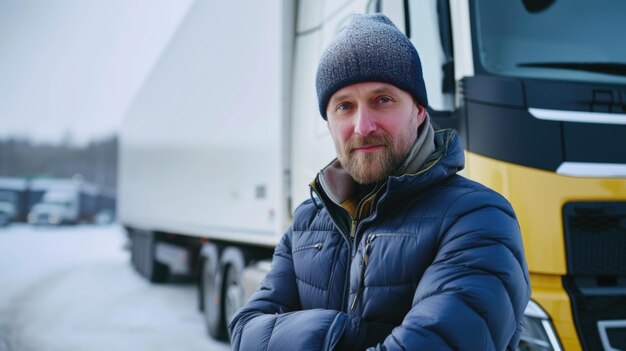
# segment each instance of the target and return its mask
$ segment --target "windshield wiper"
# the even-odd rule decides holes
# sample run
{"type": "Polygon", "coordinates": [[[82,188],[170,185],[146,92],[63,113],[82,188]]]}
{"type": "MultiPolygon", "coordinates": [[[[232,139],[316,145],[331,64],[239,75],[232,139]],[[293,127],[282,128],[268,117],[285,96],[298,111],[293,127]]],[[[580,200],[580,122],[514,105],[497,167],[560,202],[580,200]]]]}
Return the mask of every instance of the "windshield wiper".
{"type": "Polygon", "coordinates": [[[613,75],[626,76],[626,63],[614,63],[592,62],[535,62],[531,63],[520,63],[516,66],[521,67],[550,68],[565,69],[609,74],[613,75]]]}

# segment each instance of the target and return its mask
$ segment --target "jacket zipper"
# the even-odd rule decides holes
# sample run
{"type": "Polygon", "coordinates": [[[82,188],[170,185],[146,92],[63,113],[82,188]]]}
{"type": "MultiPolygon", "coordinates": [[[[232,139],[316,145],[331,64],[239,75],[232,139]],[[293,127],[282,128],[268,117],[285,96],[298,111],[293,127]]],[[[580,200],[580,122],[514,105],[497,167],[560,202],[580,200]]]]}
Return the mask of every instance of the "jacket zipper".
{"type": "MultiPolygon", "coordinates": [[[[351,217],[351,221],[350,238],[348,239],[349,245],[349,255],[346,267],[346,273],[344,283],[344,289],[342,295],[342,309],[344,309],[343,305],[346,294],[349,300],[350,283],[349,285],[350,278],[350,271],[351,263],[356,253],[356,229],[358,225],[358,221],[351,217]],[[350,243],[352,239],[355,243],[350,243]]],[[[347,305],[348,303],[346,302],[346,311],[348,306],[347,305]]]]}
{"type": "MultiPolygon", "coordinates": [[[[349,252],[349,260],[347,265],[341,304],[343,311],[343,306],[345,302],[345,296],[349,294],[350,269],[351,263],[356,254],[357,240],[356,232],[359,224],[359,220],[354,218],[348,211],[344,209],[350,218],[351,220],[351,226],[347,240],[349,252]],[[351,238],[355,243],[351,243],[351,238]]],[[[356,211],[357,217],[361,209],[361,205],[379,192],[383,188],[382,186],[376,188],[369,194],[357,205],[356,211]]],[[[331,219],[340,232],[341,232],[340,228],[323,200],[322,203],[329,213],[331,219]]],[[[360,281],[352,306],[349,310],[353,309],[360,293],[359,292],[362,282],[360,281]]],[[[310,186],[320,199],[322,198],[315,186],[310,186]]],[[[361,275],[364,275],[365,266],[360,270],[362,271],[361,275]]],[[[345,310],[348,310],[348,306],[346,306],[345,310]]]]}
{"type": "Polygon", "coordinates": [[[355,297],[349,311],[355,310],[356,304],[364,289],[364,277],[365,271],[369,262],[369,256],[371,251],[371,247],[373,242],[380,234],[373,234],[367,237],[365,248],[361,261],[360,277],[359,283],[355,297]]]}
{"type": "Polygon", "coordinates": [[[293,252],[296,252],[313,248],[318,250],[318,251],[322,249],[323,247],[323,242],[319,242],[321,243],[312,244],[299,247],[293,250],[293,252]]]}
{"type": "Polygon", "coordinates": [[[372,234],[368,236],[365,242],[365,249],[363,252],[363,257],[361,257],[361,266],[359,278],[359,284],[355,295],[350,306],[350,311],[353,311],[356,306],[356,304],[365,289],[365,270],[369,262],[370,254],[372,251],[372,245],[377,238],[383,236],[406,236],[402,234],[392,233],[381,233],[379,234],[372,234]]]}
{"type": "MultiPolygon", "coordinates": [[[[349,268],[356,254],[358,243],[356,234],[359,224],[361,210],[364,203],[376,197],[382,186],[376,186],[376,188],[369,194],[362,199],[357,206],[355,211],[357,219],[352,218],[351,237],[353,241],[351,247],[350,264],[348,265],[348,269],[346,277],[346,281],[348,284],[347,292],[349,297],[349,286],[350,272],[349,268]]],[[[361,266],[360,272],[359,283],[354,299],[348,311],[353,311],[355,307],[364,285],[363,280],[369,254],[368,250],[375,236],[369,236],[367,240],[366,252],[362,258],[360,266],[361,266]]]]}
{"type": "Polygon", "coordinates": [[[369,263],[369,259],[371,251],[372,245],[375,239],[382,236],[406,236],[405,234],[391,233],[381,233],[377,234],[372,234],[367,237],[364,252],[361,261],[360,268],[360,276],[359,283],[355,297],[350,307],[350,311],[353,311],[356,306],[358,300],[361,296],[363,292],[364,288],[364,277],[365,271],[369,263]]]}
{"type": "Polygon", "coordinates": [[[349,235],[350,235],[350,238],[354,238],[355,236],[356,230],[358,223],[357,219],[351,218],[351,227],[349,235]]]}

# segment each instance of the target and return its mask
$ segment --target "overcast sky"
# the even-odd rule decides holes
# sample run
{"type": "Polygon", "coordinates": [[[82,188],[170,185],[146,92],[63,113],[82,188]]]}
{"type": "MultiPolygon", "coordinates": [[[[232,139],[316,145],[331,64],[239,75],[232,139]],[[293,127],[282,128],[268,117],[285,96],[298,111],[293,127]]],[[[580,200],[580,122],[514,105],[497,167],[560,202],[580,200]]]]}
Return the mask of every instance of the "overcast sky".
{"type": "Polygon", "coordinates": [[[189,8],[192,0],[11,0],[0,0],[0,138],[11,136],[27,137],[40,142],[57,142],[70,135],[75,143],[83,144],[92,139],[110,135],[118,130],[125,111],[189,8]]]}

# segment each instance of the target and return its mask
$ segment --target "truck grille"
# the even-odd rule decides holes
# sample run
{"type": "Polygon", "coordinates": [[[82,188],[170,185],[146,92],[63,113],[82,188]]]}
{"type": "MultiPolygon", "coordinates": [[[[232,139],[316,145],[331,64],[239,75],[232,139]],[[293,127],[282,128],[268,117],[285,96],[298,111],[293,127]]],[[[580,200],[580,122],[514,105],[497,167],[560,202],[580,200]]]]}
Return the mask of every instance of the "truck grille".
{"type": "Polygon", "coordinates": [[[626,350],[626,327],[605,327],[625,324],[626,320],[626,202],[577,202],[566,204],[563,209],[568,274],[564,279],[564,286],[570,297],[575,322],[581,343],[585,350],[601,350],[607,347],[626,350]]]}

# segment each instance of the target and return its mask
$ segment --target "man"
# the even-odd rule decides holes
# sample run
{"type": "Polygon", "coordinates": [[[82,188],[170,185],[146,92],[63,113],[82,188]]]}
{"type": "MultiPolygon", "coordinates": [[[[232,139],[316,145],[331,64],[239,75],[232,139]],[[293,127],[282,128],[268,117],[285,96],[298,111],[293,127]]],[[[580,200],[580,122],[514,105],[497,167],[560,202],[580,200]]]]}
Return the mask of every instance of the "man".
{"type": "Polygon", "coordinates": [[[329,46],[321,58],[317,75],[317,90],[320,112],[327,121],[339,157],[321,171],[311,185],[313,196],[296,210],[293,223],[275,250],[272,267],[260,288],[237,314],[229,327],[233,350],[360,350],[368,348],[379,350],[514,350],[519,340],[522,316],[530,295],[529,281],[518,224],[509,203],[496,193],[455,173],[463,168],[463,152],[456,132],[449,130],[434,132],[425,109],[428,102],[418,54],[408,39],[383,15],[355,15],[329,46]]]}

